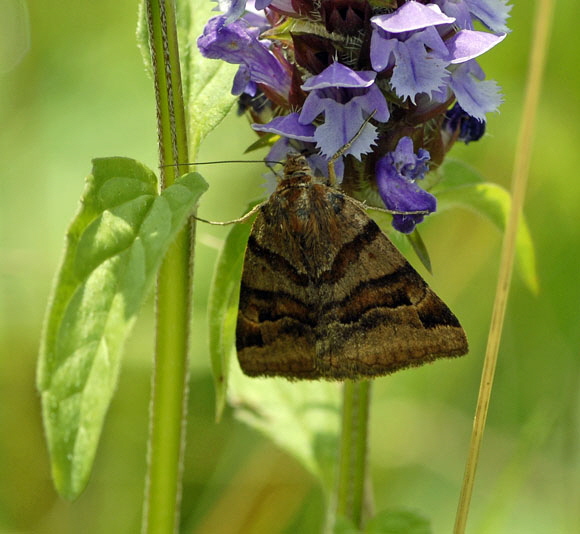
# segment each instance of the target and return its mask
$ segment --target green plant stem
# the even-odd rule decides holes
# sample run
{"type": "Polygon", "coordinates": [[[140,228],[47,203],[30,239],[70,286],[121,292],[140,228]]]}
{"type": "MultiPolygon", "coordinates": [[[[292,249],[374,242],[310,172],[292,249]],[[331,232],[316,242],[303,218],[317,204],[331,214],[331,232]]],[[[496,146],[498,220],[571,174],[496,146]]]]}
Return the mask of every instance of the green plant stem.
{"type": "MultiPolygon", "coordinates": [[[[156,335],[148,452],[148,467],[142,532],[161,534],[176,532],[179,521],[182,461],[185,438],[185,422],[187,402],[188,356],[190,329],[193,252],[192,239],[195,227],[192,219],[188,226],[179,234],[167,253],[158,275],[156,298],[156,335]]],[[[188,162],[186,118],[183,100],[174,5],[173,1],[147,0],[146,5],[157,108],[159,151],[162,188],[172,185],[180,173],[176,164],[188,162]]]]}
{"type": "Polygon", "coordinates": [[[343,392],[342,425],[340,444],[340,453],[336,486],[336,516],[349,519],[356,527],[361,528],[363,519],[367,470],[367,444],[371,381],[355,381],[347,380],[344,384],[343,392]]]}
{"type": "Polygon", "coordinates": [[[516,237],[523,207],[531,156],[536,113],[538,108],[540,91],[549,39],[549,33],[553,11],[553,0],[539,0],[537,4],[529,73],[526,88],[526,92],[519,134],[512,180],[512,208],[507,224],[502,249],[496,292],[489,333],[470,445],[454,528],[454,534],[464,534],[474,483],[476,470],[487,416],[508,297],[515,254],[516,237]]]}

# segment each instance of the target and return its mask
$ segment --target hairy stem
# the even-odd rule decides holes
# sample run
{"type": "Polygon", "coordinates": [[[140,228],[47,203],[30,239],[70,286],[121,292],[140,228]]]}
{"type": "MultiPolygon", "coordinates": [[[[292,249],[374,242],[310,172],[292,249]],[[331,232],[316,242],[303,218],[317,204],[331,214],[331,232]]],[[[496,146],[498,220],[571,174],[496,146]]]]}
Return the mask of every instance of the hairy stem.
{"type": "Polygon", "coordinates": [[[516,153],[512,182],[512,208],[507,224],[503,243],[498,280],[479,392],[470,445],[458,507],[454,530],[454,534],[464,534],[474,483],[479,454],[489,406],[494,375],[496,365],[514,261],[516,238],[524,201],[531,155],[536,112],[538,107],[540,90],[549,38],[549,32],[553,10],[553,0],[539,0],[537,5],[530,67],[527,83],[525,100],[516,153]]]}
{"type": "Polygon", "coordinates": [[[343,396],[342,419],[342,426],[340,442],[340,453],[335,493],[336,503],[336,516],[347,518],[358,528],[362,527],[364,507],[367,470],[367,444],[371,381],[354,381],[348,380],[344,382],[343,396]]]}
{"type": "MultiPolygon", "coordinates": [[[[179,521],[182,461],[185,438],[185,423],[187,401],[188,359],[190,328],[193,252],[192,239],[195,228],[193,219],[178,236],[168,251],[158,274],[156,298],[156,334],[148,451],[148,468],[142,532],[162,534],[176,532],[179,521]]],[[[177,163],[188,162],[186,119],[182,91],[174,3],[170,0],[146,0],[146,4],[157,110],[159,153],[162,189],[174,183],[179,174],[177,163]]]]}

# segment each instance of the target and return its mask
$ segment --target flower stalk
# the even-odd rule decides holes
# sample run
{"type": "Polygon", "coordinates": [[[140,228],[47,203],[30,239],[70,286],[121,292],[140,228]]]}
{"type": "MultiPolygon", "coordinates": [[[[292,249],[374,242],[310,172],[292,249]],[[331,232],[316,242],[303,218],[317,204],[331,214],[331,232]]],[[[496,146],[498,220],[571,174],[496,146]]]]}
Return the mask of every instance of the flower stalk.
{"type": "MultiPolygon", "coordinates": [[[[156,296],[156,334],[148,451],[148,467],[142,533],[171,533],[177,530],[181,489],[182,458],[185,440],[185,421],[187,401],[188,359],[190,328],[194,222],[192,218],[185,229],[181,231],[168,251],[159,272],[156,296]]],[[[188,162],[186,118],[182,92],[174,2],[167,0],[147,0],[146,5],[157,110],[159,153],[162,189],[174,183],[179,175],[177,163],[188,162]]]]}
{"type": "Polygon", "coordinates": [[[371,381],[356,381],[346,380],[343,386],[342,424],[340,442],[340,451],[334,498],[330,500],[332,506],[336,502],[335,517],[346,518],[358,528],[362,528],[365,515],[370,515],[371,512],[366,505],[370,500],[370,496],[366,495],[367,483],[368,422],[369,416],[371,381]]]}

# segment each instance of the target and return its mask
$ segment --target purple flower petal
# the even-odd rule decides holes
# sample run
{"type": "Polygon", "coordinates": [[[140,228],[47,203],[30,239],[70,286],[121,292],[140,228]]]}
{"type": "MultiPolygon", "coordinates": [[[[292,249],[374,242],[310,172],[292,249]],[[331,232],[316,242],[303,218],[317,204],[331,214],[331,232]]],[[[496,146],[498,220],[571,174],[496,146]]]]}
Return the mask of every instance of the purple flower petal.
{"type": "Polygon", "coordinates": [[[320,75],[312,77],[306,85],[309,92],[299,116],[295,113],[275,119],[266,125],[254,125],[255,130],[271,132],[304,141],[315,141],[322,154],[330,158],[346,145],[350,145],[345,154],[350,154],[360,159],[361,154],[369,152],[378,135],[376,127],[368,122],[359,134],[359,130],[373,111],[375,120],[387,122],[390,115],[386,100],[380,89],[374,84],[375,72],[369,71],[358,72],[338,63],[334,63],[325,69],[320,75]],[[314,127],[313,122],[320,114],[324,114],[324,124],[314,127]]]}
{"type": "MultiPolygon", "coordinates": [[[[367,116],[374,112],[373,118],[381,122],[387,122],[390,116],[390,114],[386,100],[383,94],[375,84],[367,89],[337,89],[329,88],[322,90],[315,90],[311,92],[306,99],[300,114],[300,123],[305,124],[313,122],[321,113],[325,113],[329,102],[341,104],[345,105],[349,102],[356,101],[361,110],[365,111],[367,116]]],[[[362,125],[361,121],[358,126],[362,125]]]]}
{"type": "Polygon", "coordinates": [[[449,51],[451,64],[459,64],[474,58],[488,51],[500,42],[506,37],[506,33],[496,35],[486,32],[467,30],[461,30],[451,38],[445,42],[449,51]]]}
{"type": "Polygon", "coordinates": [[[434,27],[428,27],[420,31],[406,35],[402,35],[400,39],[375,27],[371,39],[371,47],[370,54],[372,67],[378,72],[395,65],[390,82],[397,95],[403,98],[409,97],[414,104],[416,95],[423,93],[430,95],[434,92],[441,91],[444,87],[449,74],[447,70],[449,52],[445,44],[434,27]]]}
{"type": "Polygon", "coordinates": [[[311,124],[302,124],[298,122],[298,113],[294,112],[284,116],[274,118],[273,120],[266,124],[252,124],[252,128],[255,130],[270,133],[274,133],[289,138],[307,142],[314,142],[315,140],[314,136],[316,128],[311,124]]]}
{"type": "Polygon", "coordinates": [[[423,29],[429,27],[444,24],[450,24],[454,22],[454,18],[446,16],[437,5],[433,4],[425,5],[412,0],[407,2],[394,12],[390,14],[376,16],[371,18],[371,23],[376,26],[387,32],[394,33],[400,33],[423,29]]]}
{"type": "Polygon", "coordinates": [[[371,38],[370,56],[372,67],[376,72],[380,72],[392,66],[395,60],[394,51],[399,42],[398,39],[390,38],[380,31],[373,31],[371,38]]]}
{"type": "Polygon", "coordinates": [[[367,118],[374,112],[374,119],[387,123],[390,114],[386,100],[380,89],[374,84],[375,72],[369,71],[355,71],[344,65],[337,63],[333,63],[318,75],[311,78],[302,87],[309,92],[300,114],[299,123],[304,124],[311,124],[319,115],[324,114],[324,124],[317,127],[315,137],[318,146],[323,154],[330,158],[345,145],[351,144],[345,154],[351,154],[358,158],[363,153],[367,153],[377,137],[377,130],[372,124],[368,123],[358,137],[354,139],[367,118]]]}
{"type": "MultiPolygon", "coordinates": [[[[290,76],[274,54],[270,51],[266,42],[258,39],[258,30],[250,27],[241,19],[229,24],[225,24],[226,16],[219,16],[209,20],[204,29],[204,33],[197,40],[198,47],[203,56],[213,59],[221,59],[230,63],[244,65],[248,71],[242,75],[247,77],[248,72],[251,81],[269,86],[280,95],[288,95],[290,88],[290,76]]],[[[239,89],[239,82],[235,88],[239,89]]]]}
{"type": "Polygon", "coordinates": [[[256,40],[256,36],[252,34],[244,23],[238,22],[227,24],[225,16],[218,16],[210,19],[204,28],[203,34],[198,38],[197,43],[199,49],[203,56],[212,59],[223,59],[228,62],[236,64],[245,64],[243,51],[244,47],[251,46],[252,41],[256,40]]]}
{"type": "Polygon", "coordinates": [[[301,110],[299,119],[302,124],[311,124],[320,114],[324,112],[326,108],[325,105],[327,100],[334,100],[331,98],[327,98],[323,92],[319,91],[312,91],[307,97],[301,110]]]}
{"type": "Polygon", "coordinates": [[[395,66],[391,80],[391,84],[401,98],[409,97],[414,104],[416,94],[423,93],[430,94],[443,88],[448,75],[446,68],[448,61],[429,56],[426,51],[423,43],[418,34],[417,38],[411,37],[407,42],[399,42],[394,49],[395,61],[395,66]]]}
{"type": "Polygon", "coordinates": [[[264,159],[267,161],[278,161],[282,162],[286,157],[287,153],[292,149],[291,144],[291,140],[286,137],[281,137],[271,146],[267,155],[264,159]]]}
{"type": "Polygon", "coordinates": [[[362,109],[369,115],[374,112],[373,119],[374,119],[380,122],[387,122],[390,117],[390,112],[385,97],[377,85],[373,85],[362,94],[358,96],[354,96],[352,100],[357,100],[362,109]]]}
{"type": "Polygon", "coordinates": [[[413,141],[410,137],[406,136],[400,139],[393,154],[394,165],[397,171],[410,180],[423,179],[425,174],[429,169],[430,154],[427,150],[420,148],[417,154],[414,153],[413,141]]]}
{"type": "Polygon", "coordinates": [[[448,61],[449,57],[449,52],[448,48],[435,27],[431,27],[415,34],[409,39],[407,41],[419,40],[420,38],[426,49],[430,49],[428,56],[446,60],[448,61]]]}
{"type": "Polygon", "coordinates": [[[457,0],[433,0],[440,7],[442,12],[450,17],[455,18],[455,25],[462,29],[473,29],[473,23],[469,9],[469,6],[463,1],[458,2],[457,0]]]}
{"type": "Polygon", "coordinates": [[[479,20],[491,30],[495,32],[509,32],[507,25],[507,19],[513,6],[507,4],[507,0],[464,0],[469,7],[471,14],[479,20]]]}
{"type": "Polygon", "coordinates": [[[461,64],[451,72],[450,85],[455,95],[460,106],[470,115],[484,122],[486,113],[496,111],[503,100],[496,82],[492,80],[483,80],[483,73],[475,60],[471,60],[461,64]]]}
{"type": "Polygon", "coordinates": [[[255,0],[255,8],[259,10],[262,10],[269,6],[272,2],[272,0],[255,0]]]}
{"type": "Polygon", "coordinates": [[[377,137],[377,129],[372,123],[367,123],[358,137],[354,138],[360,128],[364,123],[365,117],[361,108],[355,100],[344,104],[340,104],[328,99],[325,110],[325,123],[317,128],[314,136],[321,153],[329,158],[333,156],[348,143],[352,143],[344,155],[350,154],[360,160],[361,154],[369,152],[377,137]]]}
{"type": "MultiPolygon", "coordinates": [[[[421,148],[416,156],[413,151],[413,141],[408,137],[403,137],[399,142],[396,149],[377,161],[375,169],[378,191],[387,208],[394,211],[408,212],[421,211],[434,212],[436,208],[436,200],[434,196],[422,189],[416,184],[415,180],[423,178],[428,166],[429,153],[421,148]]],[[[417,224],[423,220],[424,215],[411,214],[407,215],[394,214],[393,219],[393,227],[402,233],[411,233],[417,224]]]]}
{"type": "Polygon", "coordinates": [[[232,90],[231,89],[232,94],[238,96],[243,93],[247,94],[251,96],[255,96],[257,92],[257,88],[255,83],[251,81],[250,76],[250,72],[248,68],[244,65],[240,65],[240,66],[234,78],[232,90]]]}
{"type": "Polygon", "coordinates": [[[236,20],[243,15],[246,7],[246,0],[217,0],[218,6],[213,10],[223,12],[225,17],[225,23],[229,24],[236,20]]]}
{"type": "Polygon", "coordinates": [[[249,13],[255,10],[262,10],[269,6],[272,2],[272,0],[256,0],[248,2],[245,0],[216,0],[218,5],[214,10],[223,12],[226,17],[226,24],[229,24],[242,16],[247,9],[249,13]]]}
{"type": "Polygon", "coordinates": [[[333,87],[356,88],[364,88],[369,87],[373,84],[376,77],[376,72],[372,71],[355,71],[340,63],[334,62],[319,74],[311,77],[302,85],[302,89],[309,91],[333,87]]]}
{"type": "MultiPolygon", "coordinates": [[[[281,12],[287,14],[297,13],[295,7],[294,9],[293,0],[272,0],[265,2],[262,0],[262,3],[266,3],[268,5],[277,9],[281,12]]],[[[256,7],[258,4],[258,0],[256,0],[256,7]]]]}

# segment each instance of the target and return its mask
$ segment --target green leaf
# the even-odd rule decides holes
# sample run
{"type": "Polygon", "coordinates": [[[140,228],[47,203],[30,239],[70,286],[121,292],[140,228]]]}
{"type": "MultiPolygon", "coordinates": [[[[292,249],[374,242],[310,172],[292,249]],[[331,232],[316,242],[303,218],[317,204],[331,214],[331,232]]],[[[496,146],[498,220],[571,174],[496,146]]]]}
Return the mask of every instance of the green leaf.
{"type": "Polygon", "coordinates": [[[140,52],[147,72],[152,79],[153,77],[153,71],[151,61],[148,26],[147,21],[147,13],[145,0],[141,0],[139,4],[138,11],[136,35],[137,45],[140,52]]]}
{"type": "Polygon", "coordinates": [[[251,144],[244,152],[246,154],[256,150],[259,150],[266,147],[268,148],[272,146],[280,137],[280,136],[276,134],[269,133],[263,135],[258,138],[258,140],[251,144]]]}
{"type": "Polygon", "coordinates": [[[251,227],[251,222],[235,225],[230,232],[219,255],[210,289],[208,306],[209,340],[210,356],[216,394],[216,419],[220,420],[226,400],[228,380],[228,370],[235,338],[235,330],[238,310],[239,290],[245,250],[251,227]]]}
{"type": "Polygon", "coordinates": [[[293,382],[280,378],[250,378],[243,375],[238,365],[234,363],[230,370],[230,387],[228,396],[231,404],[235,407],[237,417],[261,432],[284,450],[293,456],[321,481],[323,488],[330,493],[335,476],[340,418],[340,383],[317,381],[301,381],[293,382]]]}
{"type": "Polygon", "coordinates": [[[236,66],[225,62],[202,58],[197,61],[198,68],[192,78],[191,87],[199,90],[190,92],[188,100],[190,115],[196,123],[190,126],[192,151],[197,153],[197,148],[203,140],[225,117],[235,102],[235,97],[231,95],[231,88],[236,66]]]}
{"type": "Polygon", "coordinates": [[[463,161],[450,158],[447,158],[437,172],[427,175],[426,180],[429,180],[432,174],[437,174],[437,184],[431,188],[425,187],[436,196],[439,189],[447,189],[465,185],[483,182],[483,178],[477,170],[467,164],[463,161]]]}
{"type": "Polygon", "coordinates": [[[429,254],[425,244],[417,228],[410,234],[406,235],[407,239],[421,262],[427,270],[428,272],[432,274],[432,266],[429,254]]]}
{"type": "Polygon", "coordinates": [[[51,458],[53,477],[58,491],[66,498],[73,499],[81,493],[88,480],[105,415],[116,385],[123,343],[134,321],[141,304],[154,279],[164,254],[208,185],[198,173],[189,173],[158,195],[155,174],[137,161],[126,158],[94,159],[92,174],[88,177],[80,208],[68,231],[65,253],[47,311],[40,353],[37,381],[42,397],[43,418],[51,458]]]}
{"type": "Polygon", "coordinates": [[[414,512],[406,510],[387,510],[379,513],[366,523],[365,534],[431,534],[432,531],[428,520],[414,512]]]}
{"type": "MultiPolygon", "coordinates": [[[[486,217],[503,232],[505,228],[511,207],[511,196],[505,189],[498,185],[486,182],[481,182],[444,189],[437,193],[439,212],[450,208],[459,206],[470,209],[477,213],[486,217]]],[[[536,295],[539,290],[535,253],[530,231],[524,218],[522,216],[516,238],[516,259],[519,272],[523,280],[531,291],[536,295]]]]}

